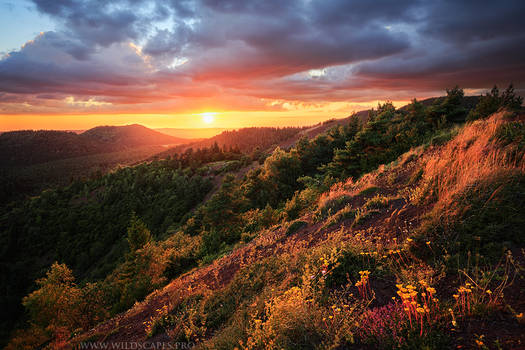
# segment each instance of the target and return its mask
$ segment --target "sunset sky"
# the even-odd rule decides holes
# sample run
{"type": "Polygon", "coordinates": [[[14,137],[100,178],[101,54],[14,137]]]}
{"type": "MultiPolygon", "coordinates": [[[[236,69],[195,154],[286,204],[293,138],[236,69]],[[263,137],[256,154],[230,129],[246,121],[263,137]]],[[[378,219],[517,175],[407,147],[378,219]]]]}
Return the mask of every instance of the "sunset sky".
{"type": "Polygon", "coordinates": [[[178,128],[219,127],[227,128],[269,125],[307,125],[334,117],[343,117],[386,100],[402,105],[414,97],[422,98],[444,94],[445,88],[458,84],[469,94],[478,94],[496,83],[505,88],[511,81],[523,96],[525,85],[525,1],[435,1],[265,0],[114,0],[0,0],[0,130],[29,129],[84,129],[98,125],[117,125],[138,123],[151,127],[174,127],[178,128]]]}

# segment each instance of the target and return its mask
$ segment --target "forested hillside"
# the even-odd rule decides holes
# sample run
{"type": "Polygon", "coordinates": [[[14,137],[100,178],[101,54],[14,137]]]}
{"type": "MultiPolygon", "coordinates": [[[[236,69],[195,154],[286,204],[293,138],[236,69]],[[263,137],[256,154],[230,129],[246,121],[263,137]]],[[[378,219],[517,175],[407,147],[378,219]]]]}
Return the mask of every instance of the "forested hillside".
{"type": "Polygon", "coordinates": [[[277,148],[257,166],[259,158],[250,143],[224,146],[217,141],[209,147],[174,153],[160,160],[123,169],[90,181],[81,181],[13,205],[2,217],[2,267],[10,277],[1,289],[15,291],[6,302],[22,298],[27,313],[7,348],[38,347],[58,348],[79,342],[144,341],[190,342],[202,348],[220,349],[377,348],[437,349],[499,344],[505,349],[522,343],[523,256],[525,133],[521,102],[511,87],[482,96],[476,106],[467,104],[461,88],[447,89],[447,96],[428,105],[415,101],[400,110],[388,102],[369,112],[366,122],[356,117],[313,138],[303,137],[289,150],[277,148]],[[496,320],[508,331],[498,335],[484,325],[496,320]],[[41,279],[16,291],[22,276],[41,279]]]}
{"type": "MultiPolygon", "coordinates": [[[[91,281],[103,279],[124,261],[128,247],[126,240],[126,230],[133,215],[138,215],[152,232],[152,238],[159,239],[176,230],[194,207],[201,202],[213,187],[214,178],[224,172],[222,168],[235,170],[252,161],[244,159],[240,153],[224,153],[216,148],[201,149],[203,156],[193,155],[190,162],[172,160],[159,162],[145,163],[132,167],[125,167],[111,173],[88,180],[77,180],[67,187],[46,190],[36,197],[13,204],[0,217],[1,246],[0,259],[2,274],[1,289],[5,291],[2,295],[3,319],[4,325],[13,320],[14,315],[20,314],[20,300],[30,289],[34,280],[42,274],[52,262],[57,260],[68,264],[82,280],[91,281]],[[201,167],[204,163],[215,162],[213,168],[201,167]]],[[[123,302],[126,308],[143,293],[151,291],[150,286],[145,292],[127,291],[134,295],[131,301],[123,302]]]]}
{"type": "Polygon", "coordinates": [[[44,130],[34,131],[30,130],[5,132],[0,135],[0,164],[2,168],[14,166],[30,165],[57,160],[109,152],[121,151],[125,149],[149,145],[178,144],[189,141],[162,134],[139,125],[128,125],[126,126],[103,126],[94,128],[79,134],[63,131],[44,130]]]}
{"type": "Polygon", "coordinates": [[[120,165],[130,165],[144,160],[165,149],[162,145],[171,145],[191,141],[162,134],[139,125],[129,125],[125,126],[104,126],[91,129],[79,134],[71,132],[42,130],[38,131],[21,131],[5,132],[0,135],[0,207],[13,200],[36,194],[46,188],[52,188],[59,185],[64,186],[79,178],[88,178],[96,174],[105,173],[120,165]]]}
{"type": "Polygon", "coordinates": [[[157,158],[164,158],[175,154],[179,154],[184,152],[191,148],[196,149],[205,147],[209,147],[216,144],[221,148],[232,149],[248,154],[255,152],[262,155],[267,149],[291,138],[303,129],[302,128],[288,127],[278,128],[280,127],[249,127],[231,131],[224,131],[218,135],[207,139],[196,142],[174,147],[158,155],[157,158]]]}

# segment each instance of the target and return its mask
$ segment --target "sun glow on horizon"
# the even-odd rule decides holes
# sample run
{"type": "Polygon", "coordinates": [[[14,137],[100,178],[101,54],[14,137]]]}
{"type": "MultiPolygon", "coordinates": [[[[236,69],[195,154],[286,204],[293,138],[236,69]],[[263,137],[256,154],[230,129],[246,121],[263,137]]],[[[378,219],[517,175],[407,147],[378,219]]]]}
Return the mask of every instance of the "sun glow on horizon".
{"type": "Polygon", "coordinates": [[[203,123],[208,125],[212,124],[215,120],[215,116],[218,114],[214,112],[203,112],[205,113],[200,113],[201,118],[202,116],[202,121],[203,123]]]}

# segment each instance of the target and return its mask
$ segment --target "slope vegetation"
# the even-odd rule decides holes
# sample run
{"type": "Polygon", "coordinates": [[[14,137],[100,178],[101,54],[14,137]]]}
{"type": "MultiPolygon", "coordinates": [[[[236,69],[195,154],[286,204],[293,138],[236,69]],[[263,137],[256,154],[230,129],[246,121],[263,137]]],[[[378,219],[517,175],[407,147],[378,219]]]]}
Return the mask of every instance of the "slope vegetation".
{"type": "MultiPolygon", "coordinates": [[[[524,118],[518,111],[522,101],[509,87],[502,96],[495,92],[480,98],[478,105],[467,107],[461,88],[447,89],[447,96],[426,105],[417,101],[400,110],[388,102],[369,112],[365,121],[356,116],[310,139],[305,133],[287,150],[278,147],[262,160],[254,153],[249,156],[215,144],[121,171],[95,182],[80,182],[68,195],[93,217],[99,215],[101,228],[112,223],[105,215],[105,207],[119,212],[121,233],[127,218],[128,227],[113,251],[121,257],[113,268],[86,275],[70,250],[83,247],[61,234],[57,260],[22,300],[28,317],[20,320],[21,329],[12,335],[8,348],[66,348],[72,346],[118,346],[124,342],[190,342],[202,348],[225,349],[405,348],[410,349],[485,346],[512,348],[521,344],[523,235],[524,118]],[[214,191],[197,191],[203,201],[194,208],[177,206],[186,196],[169,198],[179,191],[169,187],[171,175],[193,182],[202,177],[216,186],[214,191]],[[177,222],[166,223],[171,211],[162,202],[177,209],[177,222]],[[95,203],[86,200],[81,188],[94,190],[95,203]],[[498,322],[505,332],[494,333],[488,322],[498,322]]],[[[5,242],[16,241],[16,232],[23,227],[25,237],[32,237],[36,226],[22,227],[24,213],[29,213],[35,224],[66,211],[63,201],[48,209],[49,195],[45,193],[31,201],[14,207],[4,221],[11,233],[5,242]]],[[[16,248],[4,263],[7,268],[16,258],[16,248]]],[[[87,267],[101,263],[88,256],[84,261],[87,267]]],[[[60,233],[61,220],[52,221],[60,233]]],[[[49,241],[58,236],[49,231],[49,241]]],[[[53,196],[63,196],[61,188],[53,196]]]]}
{"type": "Polygon", "coordinates": [[[503,112],[451,132],[456,136],[442,145],[430,145],[414,148],[393,162],[355,180],[338,182],[320,196],[315,206],[305,209],[297,220],[285,221],[260,232],[255,239],[205,267],[196,269],[174,280],[125,313],[76,338],[73,342],[92,341],[190,341],[204,348],[318,348],[356,347],[361,348],[427,348],[475,347],[480,344],[499,345],[503,348],[519,347],[524,341],[521,325],[524,283],[518,274],[524,261],[523,246],[525,171],[524,143],[525,116],[511,117],[503,112]],[[500,331],[495,332],[489,322],[496,322],[500,331]]]}

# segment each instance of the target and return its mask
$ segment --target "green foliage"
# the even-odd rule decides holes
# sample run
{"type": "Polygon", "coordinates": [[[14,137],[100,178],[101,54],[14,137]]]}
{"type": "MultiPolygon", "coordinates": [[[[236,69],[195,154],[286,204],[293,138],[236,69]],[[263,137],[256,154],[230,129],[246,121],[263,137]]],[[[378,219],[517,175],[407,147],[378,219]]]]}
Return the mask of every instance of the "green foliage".
{"type": "Polygon", "coordinates": [[[363,208],[368,209],[378,209],[386,207],[390,202],[390,198],[387,197],[379,194],[377,194],[377,195],[369,199],[363,206],[363,208]]]}
{"type": "Polygon", "coordinates": [[[348,205],[352,201],[353,197],[346,195],[341,196],[329,199],[322,203],[317,210],[314,217],[316,222],[321,221],[325,219],[329,216],[334,214],[348,205]]]}
{"type": "Polygon", "coordinates": [[[446,210],[434,211],[427,219],[426,224],[422,226],[422,240],[428,240],[434,242],[448,257],[448,262],[452,267],[465,266],[471,253],[476,255],[478,259],[488,263],[497,261],[501,257],[504,250],[514,246],[522,246],[525,242],[523,234],[523,227],[525,227],[525,178],[521,176],[513,176],[509,174],[503,174],[493,180],[478,184],[475,188],[470,188],[456,197],[446,210]],[[450,216],[443,219],[443,215],[450,216]]]}
{"type": "Polygon", "coordinates": [[[435,146],[443,145],[444,144],[451,140],[454,136],[456,136],[460,128],[456,127],[450,127],[452,128],[443,129],[436,132],[430,139],[430,140],[429,144],[435,146]]]}
{"type": "MultiPolygon", "coordinates": [[[[210,180],[168,167],[160,161],[121,169],[94,179],[75,182],[68,187],[46,190],[36,197],[13,204],[0,218],[0,255],[2,263],[3,275],[0,288],[11,291],[0,296],[4,312],[2,317],[11,319],[22,312],[20,301],[29,291],[33,282],[56,260],[63,261],[75,271],[81,280],[102,280],[119,264],[123,262],[127,249],[126,234],[131,212],[135,212],[151,230],[152,236],[159,238],[171,227],[177,227],[184,216],[203,199],[212,187],[210,180]]],[[[142,239],[135,249],[147,240],[142,239]]]]}
{"type": "Polygon", "coordinates": [[[263,229],[273,225],[278,222],[278,212],[268,205],[263,209],[252,209],[246,212],[243,216],[243,220],[244,224],[243,231],[249,233],[255,233],[263,229]]]}
{"type": "Polygon", "coordinates": [[[442,101],[436,103],[428,109],[428,113],[429,117],[435,126],[439,128],[439,124],[445,121],[449,123],[460,123],[465,121],[468,111],[464,106],[464,91],[457,86],[451,89],[446,89],[447,95],[442,101]]]}
{"type": "Polygon", "coordinates": [[[329,227],[333,225],[337,224],[345,220],[349,220],[350,219],[355,220],[356,215],[357,211],[353,209],[351,205],[346,205],[346,206],[338,211],[333,215],[330,216],[324,226],[325,227],[329,227]]]}
{"type": "Polygon", "coordinates": [[[361,225],[362,224],[369,219],[380,212],[376,209],[358,208],[355,212],[355,218],[353,224],[353,226],[361,225]]]}
{"type": "Polygon", "coordinates": [[[279,259],[274,257],[270,257],[238,271],[230,284],[224,289],[205,300],[204,309],[204,314],[206,321],[206,325],[209,329],[216,330],[225,324],[230,318],[239,306],[248,302],[255,296],[261,292],[265,286],[280,280],[284,274],[285,264],[279,259]]]}
{"type": "Polygon", "coordinates": [[[152,240],[151,233],[143,222],[137,217],[135,213],[133,213],[131,218],[130,223],[127,229],[127,240],[131,251],[135,252],[136,250],[141,248],[152,240]]]}
{"type": "Polygon", "coordinates": [[[482,96],[479,102],[474,109],[469,112],[467,120],[471,121],[482,118],[485,118],[503,108],[512,111],[514,111],[520,108],[523,102],[523,98],[515,93],[513,85],[511,83],[504,92],[500,96],[500,92],[497,86],[495,85],[490,92],[482,96]]]}
{"type": "Polygon", "coordinates": [[[86,330],[93,326],[107,316],[106,296],[104,290],[97,284],[89,283],[82,287],[77,286],[72,272],[65,264],[59,264],[55,262],[47,273],[45,278],[37,280],[38,289],[26,296],[23,300],[23,304],[29,315],[32,327],[49,330],[57,336],[63,332],[71,332],[79,328],[86,330]]]}
{"type": "Polygon", "coordinates": [[[296,232],[302,228],[307,225],[307,222],[299,220],[297,220],[292,223],[291,223],[286,232],[286,235],[290,235],[296,232]]]}
{"type": "Polygon", "coordinates": [[[431,136],[436,129],[436,118],[429,115],[421,103],[415,101],[404,110],[395,110],[394,106],[390,103],[379,105],[377,110],[371,112],[369,121],[364,126],[351,140],[347,141],[344,148],[336,150],[332,161],[324,168],[327,175],[342,179],[350,176],[355,178],[374,169],[381,164],[385,164],[392,161],[401,154],[407,151],[412,147],[420,144],[431,136]]]}
{"type": "Polygon", "coordinates": [[[379,273],[376,269],[379,265],[375,258],[368,255],[359,255],[350,250],[344,250],[338,257],[335,266],[327,276],[325,282],[325,287],[329,289],[339,288],[345,285],[349,282],[353,284],[360,279],[359,271],[365,270],[369,270],[373,276],[379,273]]]}
{"type": "Polygon", "coordinates": [[[293,220],[298,218],[303,211],[313,205],[317,201],[319,194],[316,190],[308,188],[296,193],[290,200],[285,203],[284,210],[285,215],[287,220],[293,220]]]}
{"type": "Polygon", "coordinates": [[[365,197],[366,197],[379,191],[380,189],[379,187],[373,186],[369,186],[359,192],[359,195],[365,197]]]}
{"type": "Polygon", "coordinates": [[[302,175],[301,163],[296,151],[286,152],[277,147],[269,158],[266,159],[262,168],[248,175],[248,181],[243,186],[245,196],[250,200],[253,206],[258,207],[263,207],[267,204],[275,206],[281,202],[283,198],[288,198],[292,196],[297,188],[297,184],[296,180],[302,175]]]}

